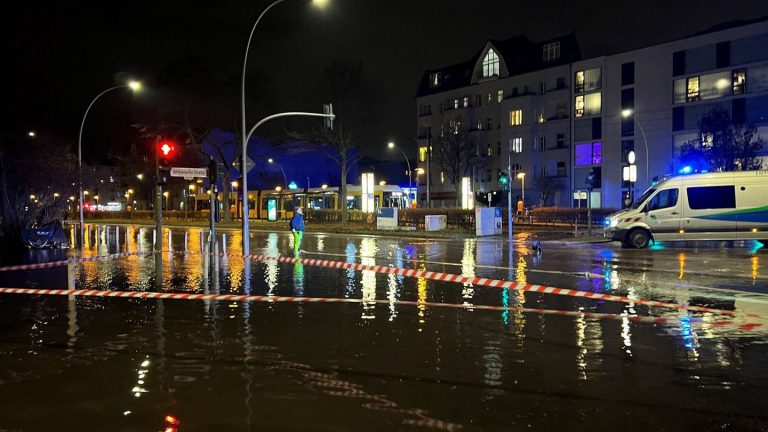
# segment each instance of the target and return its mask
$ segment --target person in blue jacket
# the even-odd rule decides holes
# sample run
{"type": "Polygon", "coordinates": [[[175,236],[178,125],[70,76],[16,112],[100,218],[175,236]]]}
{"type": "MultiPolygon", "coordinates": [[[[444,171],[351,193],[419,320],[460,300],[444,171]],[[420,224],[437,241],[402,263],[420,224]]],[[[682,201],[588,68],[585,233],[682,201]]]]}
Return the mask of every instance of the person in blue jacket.
{"type": "Polygon", "coordinates": [[[302,207],[297,207],[294,215],[290,222],[290,228],[293,234],[294,238],[294,253],[298,254],[299,253],[305,227],[304,226],[303,211],[302,207]]]}

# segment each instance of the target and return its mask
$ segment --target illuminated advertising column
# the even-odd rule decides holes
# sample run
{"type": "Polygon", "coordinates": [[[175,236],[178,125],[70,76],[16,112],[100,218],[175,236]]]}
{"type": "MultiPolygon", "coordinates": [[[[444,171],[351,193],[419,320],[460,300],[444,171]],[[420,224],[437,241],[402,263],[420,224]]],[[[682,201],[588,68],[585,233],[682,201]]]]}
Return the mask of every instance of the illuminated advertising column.
{"type": "Polygon", "coordinates": [[[473,195],[471,189],[471,183],[469,177],[462,177],[461,188],[461,195],[462,209],[472,209],[474,206],[474,202],[473,195]]]}
{"type": "Polygon", "coordinates": [[[374,188],[375,181],[374,177],[374,173],[363,173],[361,179],[361,210],[365,213],[370,213],[375,211],[374,188]]]}

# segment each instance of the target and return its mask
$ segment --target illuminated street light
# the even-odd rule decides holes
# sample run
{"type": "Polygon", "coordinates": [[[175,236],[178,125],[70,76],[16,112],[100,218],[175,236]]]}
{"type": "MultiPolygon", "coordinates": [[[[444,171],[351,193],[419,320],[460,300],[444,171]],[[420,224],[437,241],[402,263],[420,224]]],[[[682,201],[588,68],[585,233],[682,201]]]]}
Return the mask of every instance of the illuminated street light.
{"type": "Polygon", "coordinates": [[[643,128],[632,109],[623,109],[621,112],[621,116],[624,118],[632,117],[635,124],[637,125],[641,132],[645,146],[646,160],[645,159],[646,171],[646,182],[650,182],[649,175],[649,152],[647,139],[643,128]]]}
{"type": "Polygon", "coordinates": [[[409,204],[410,205],[411,198],[411,194],[413,187],[412,183],[411,178],[412,173],[409,159],[404,151],[393,142],[389,142],[387,148],[392,149],[396,148],[400,150],[404,157],[406,161],[408,169],[407,173],[408,175],[409,190],[407,195],[409,204]]]}
{"type": "Polygon", "coordinates": [[[277,166],[281,171],[283,175],[284,179],[284,183],[285,187],[288,187],[287,177],[281,165],[276,162],[275,161],[273,158],[270,158],[267,160],[269,164],[273,164],[277,166]]]}
{"type": "Polygon", "coordinates": [[[136,177],[141,181],[143,180],[144,175],[142,173],[138,173],[136,177]]]}
{"type": "Polygon", "coordinates": [[[29,131],[27,135],[32,138],[34,138],[36,136],[36,132],[34,131],[29,131]]]}
{"type": "MultiPolygon", "coordinates": [[[[260,14],[254,23],[249,34],[245,50],[243,62],[241,85],[241,123],[243,136],[241,158],[242,163],[241,170],[243,177],[243,189],[247,195],[248,189],[248,183],[247,174],[245,169],[247,161],[247,146],[251,133],[245,133],[249,130],[247,126],[246,119],[245,90],[245,81],[247,69],[248,55],[253,35],[258,25],[267,12],[275,6],[286,0],[276,0],[267,6],[260,14]]],[[[249,209],[247,197],[243,201],[242,207],[243,211],[242,224],[242,228],[243,254],[249,254],[249,209]]],[[[312,0],[312,4],[320,8],[326,7],[328,0],[312,0]]],[[[263,122],[275,116],[270,116],[255,125],[254,130],[263,122]]],[[[288,113],[284,113],[277,116],[288,115],[288,113]]],[[[296,113],[291,114],[296,116],[296,113]]]]}
{"type": "Polygon", "coordinates": [[[33,194],[30,195],[30,200],[35,200],[36,198],[37,197],[33,194]]]}
{"type": "Polygon", "coordinates": [[[322,184],[321,188],[324,190],[328,188],[328,185],[326,184],[322,184]]]}
{"type": "Polygon", "coordinates": [[[281,192],[282,188],[281,186],[278,186],[274,189],[278,192],[281,192]]]}
{"type": "MultiPolygon", "coordinates": [[[[124,88],[129,88],[135,92],[139,91],[141,87],[140,83],[136,81],[131,81],[126,84],[112,87],[105,90],[98,94],[89,104],[83,116],[81,123],[78,140],[78,166],[79,182],[80,202],[83,203],[82,176],[82,139],[84,126],[88,113],[97,100],[103,95],[113,90],[124,88]]],[[[81,204],[79,213],[80,225],[79,229],[80,237],[80,242],[81,248],[84,243],[84,222],[83,207],[81,204]]]]}
{"type": "Polygon", "coordinates": [[[517,178],[521,180],[522,184],[521,186],[522,190],[522,200],[524,204],[525,202],[525,178],[526,174],[523,172],[521,172],[517,174],[517,178]]]}

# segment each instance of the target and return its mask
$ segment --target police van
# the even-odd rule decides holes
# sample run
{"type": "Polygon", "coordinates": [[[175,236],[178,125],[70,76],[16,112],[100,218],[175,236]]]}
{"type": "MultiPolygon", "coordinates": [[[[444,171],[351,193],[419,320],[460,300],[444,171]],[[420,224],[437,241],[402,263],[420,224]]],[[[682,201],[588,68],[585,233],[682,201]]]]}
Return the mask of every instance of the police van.
{"type": "Polygon", "coordinates": [[[723,172],[679,176],[666,179],[646,191],[629,208],[610,215],[606,220],[606,236],[621,242],[625,247],[644,248],[652,241],[735,240],[756,240],[768,246],[768,169],[759,171],[723,172]]]}

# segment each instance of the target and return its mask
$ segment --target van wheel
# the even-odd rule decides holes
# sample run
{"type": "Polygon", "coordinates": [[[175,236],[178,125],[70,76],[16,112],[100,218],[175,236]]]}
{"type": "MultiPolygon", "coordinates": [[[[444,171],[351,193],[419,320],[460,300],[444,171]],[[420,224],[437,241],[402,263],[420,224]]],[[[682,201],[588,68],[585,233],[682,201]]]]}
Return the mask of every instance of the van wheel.
{"type": "Polygon", "coordinates": [[[649,233],[645,229],[638,228],[628,232],[625,243],[630,247],[641,249],[648,247],[650,241],[650,237],[649,233]]]}

